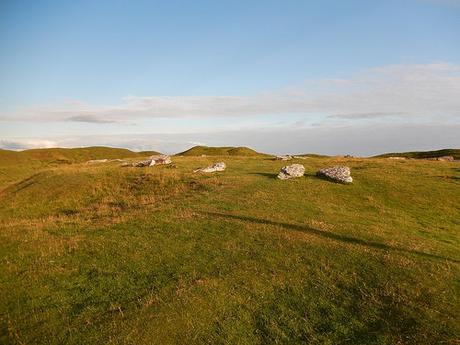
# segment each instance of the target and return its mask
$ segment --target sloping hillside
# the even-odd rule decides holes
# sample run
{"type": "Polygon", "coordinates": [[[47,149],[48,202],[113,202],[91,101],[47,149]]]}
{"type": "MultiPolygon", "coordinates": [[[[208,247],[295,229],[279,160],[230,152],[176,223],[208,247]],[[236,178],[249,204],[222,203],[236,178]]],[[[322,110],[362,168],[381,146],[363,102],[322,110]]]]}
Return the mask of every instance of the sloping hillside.
{"type": "Polygon", "coordinates": [[[157,153],[153,151],[135,152],[122,148],[100,147],[85,147],[83,148],[56,148],[34,149],[19,151],[0,150],[0,164],[4,165],[10,163],[14,164],[21,161],[37,160],[43,163],[79,163],[94,159],[103,159],[128,158],[141,157],[157,153]]]}
{"type": "Polygon", "coordinates": [[[265,154],[260,153],[253,150],[247,147],[215,147],[199,146],[196,146],[176,155],[183,156],[200,156],[204,155],[209,156],[264,156],[265,154]]]}
{"type": "Polygon", "coordinates": [[[452,156],[456,159],[460,159],[460,149],[441,149],[443,150],[429,151],[416,151],[412,152],[392,153],[388,153],[376,156],[376,158],[383,158],[395,156],[402,157],[420,159],[434,158],[444,156],[452,156]]]}
{"type": "Polygon", "coordinates": [[[134,152],[127,149],[104,147],[88,147],[84,148],[60,148],[34,149],[22,151],[13,151],[0,149],[0,188],[14,182],[26,177],[38,170],[45,168],[84,162],[95,159],[108,159],[145,157],[157,153],[153,151],[134,152]]]}

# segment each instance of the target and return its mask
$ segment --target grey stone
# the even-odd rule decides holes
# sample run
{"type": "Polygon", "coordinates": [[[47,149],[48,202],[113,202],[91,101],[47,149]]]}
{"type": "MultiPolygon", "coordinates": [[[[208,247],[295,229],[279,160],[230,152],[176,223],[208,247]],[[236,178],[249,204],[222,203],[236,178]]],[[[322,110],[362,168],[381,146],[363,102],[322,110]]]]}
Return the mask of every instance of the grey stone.
{"type": "Polygon", "coordinates": [[[303,165],[299,164],[291,164],[293,165],[286,166],[282,168],[281,169],[277,177],[282,180],[290,179],[291,178],[301,177],[305,174],[305,169],[303,165]]]}
{"type": "Polygon", "coordinates": [[[154,155],[149,158],[149,159],[133,163],[132,166],[137,167],[149,167],[157,165],[162,165],[171,164],[172,162],[171,157],[168,155],[154,155]]]}
{"type": "Polygon", "coordinates": [[[217,162],[219,163],[215,163],[210,166],[204,168],[200,168],[193,171],[195,172],[200,172],[209,173],[223,171],[226,169],[226,164],[223,162],[217,162]]]}
{"type": "Polygon", "coordinates": [[[293,157],[290,155],[279,155],[275,157],[275,160],[280,160],[284,161],[291,160],[293,157]]]}
{"type": "Polygon", "coordinates": [[[150,163],[149,166],[160,165],[171,164],[172,162],[171,157],[168,155],[155,155],[148,158],[150,159],[150,163]]]}
{"type": "Polygon", "coordinates": [[[348,184],[353,182],[353,178],[350,175],[350,168],[346,166],[334,166],[336,167],[327,168],[319,170],[316,174],[319,177],[328,179],[339,183],[348,184]]]}

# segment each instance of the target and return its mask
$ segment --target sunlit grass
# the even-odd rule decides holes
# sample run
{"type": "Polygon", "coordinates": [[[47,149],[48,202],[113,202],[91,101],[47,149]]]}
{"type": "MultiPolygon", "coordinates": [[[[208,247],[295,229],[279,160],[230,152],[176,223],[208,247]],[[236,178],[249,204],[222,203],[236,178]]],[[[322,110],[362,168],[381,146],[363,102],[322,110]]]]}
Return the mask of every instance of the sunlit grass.
{"type": "MultiPolygon", "coordinates": [[[[69,164],[21,167],[17,179],[3,180],[0,194],[1,322],[1,342],[24,344],[204,344],[298,344],[421,344],[456,343],[460,329],[459,297],[460,166],[456,163],[411,160],[316,158],[294,161],[306,165],[306,177],[280,182],[275,176],[285,163],[262,157],[174,157],[176,167],[122,168],[116,163],[95,165],[69,164]],[[320,168],[344,163],[351,167],[354,185],[340,185],[316,178],[314,174],[320,168]],[[215,174],[193,174],[193,170],[217,161],[226,161],[227,171],[215,174]]],[[[9,174],[19,167],[4,165],[1,170],[9,174]]]]}

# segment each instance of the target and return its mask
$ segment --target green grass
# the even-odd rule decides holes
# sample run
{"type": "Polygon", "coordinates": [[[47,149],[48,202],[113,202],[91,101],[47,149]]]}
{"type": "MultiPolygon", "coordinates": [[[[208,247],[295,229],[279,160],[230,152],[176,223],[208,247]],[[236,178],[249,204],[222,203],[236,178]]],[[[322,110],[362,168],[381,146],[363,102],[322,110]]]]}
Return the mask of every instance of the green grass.
{"type": "Polygon", "coordinates": [[[431,151],[408,152],[396,153],[388,153],[381,155],[375,157],[380,157],[382,158],[395,156],[402,157],[418,159],[434,158],[438,157],[447,156],[451,156],[455,158],[453,159],[460,160],[460,149],[441,149],[443,150],[431,151]]]}
{"type": "Polygon", "coordinates": [[[159,153],[158,152],[152,151],[134,152],[127,149],[120,148],[100,147],[85,147],[83,148],[60,148],[38,149],[33,149],[21,151],[13,151],[0,149],[0,165],[15,164],[19,164],[24,165],[28,162],[33,161],[38,161],[42,163],[79,163],[94,159],[108,159],[125,158],[142,157],[159,153]]]}
{"type": "Polygon", "coordinates": [[[83,163],[90,160],[101,159],[143,158],[151,155],[158,154],[158,152],[152,151],[134,152],[127,149],[104,147],[87,147],[83,148],[61,148],[39,149],[33,149],[21,151],[13,151],[0,149],[0,186],[5,183],[12,182],[24,177],[28,177],[31,171],[38,171],[44,168],[53,167],[76,163],[83,163]]]}
{"type": "Polygon", "coordinates": [[[268,155],[257,152],[249,148],[245,147],[214,147],[200,146],[196,146],[176,155],[181,156],[203,156],[201,155],[210,156],[253,156],[251,157],[260,156],[268,156],[268,155]]]}
{"type": "MultiPolygon", "coordinates": [[[[287,163],[263,157],[173,157],[176,167],[122,168],[116,163],[96,165],[74,164],[25,166],[17,180],[0,180],[0,343],[13,344],[429,344],[454,344],[459,341],[460,327],[460,216],[460,165],[456,163],[417,160],[399,161],[376,159],[313,158],[290,161],[306,165],[306,177],[282,182],[276,179],[277,171],[287,163]],[[338,164],[350,165],[355,183],[351,185],[340,185],[316,178],[313,174],[320,168],[338,164]],[[215,161],[226,161],[227,171],[215,174],[193,174],[192,170],[215,161]]],[[[15,166],[0,166],[7,172],[15,166]]]]}

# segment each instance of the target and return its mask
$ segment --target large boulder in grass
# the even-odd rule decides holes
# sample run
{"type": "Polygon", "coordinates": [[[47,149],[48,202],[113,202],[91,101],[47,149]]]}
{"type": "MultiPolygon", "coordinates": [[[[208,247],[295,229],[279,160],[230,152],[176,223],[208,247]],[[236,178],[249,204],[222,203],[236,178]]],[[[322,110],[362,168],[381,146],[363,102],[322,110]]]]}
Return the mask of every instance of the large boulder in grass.
{"type": "Polygon", "coordinates": [[[291,178],[301,177],[305,174],[305,169],[303,165],[299,164],[291,164],[293,165],[286,166],[282,168],[281,169],[277,177],[282,180],[290,179],[291,178]]]}
{"type": "Polygon", "coordinates": [[[353,182],[353,179],[350,174],[350,168],[346,166],[334,166],[336,167],[327,168],[319,170],[316,174],[319,177],[323,178],[339,183],[348,184],[353,182]]]}
{"type": "Polygon", "coordinates": [[[172,163],[171,157],[168,155],[154,155],[149,158],[150,160],[150,164],[149,166],[159,165],[170,164],[172,163]]]}
{"type": "Polygon", "coordinates": [[[200,172],[209,173],[223,171],[226,169],[226,164],[223,162],[217,162],[219,163],[215,163],[210,166],[204,168],[200,168],[193,171],[195,172],[200,172]]]}

